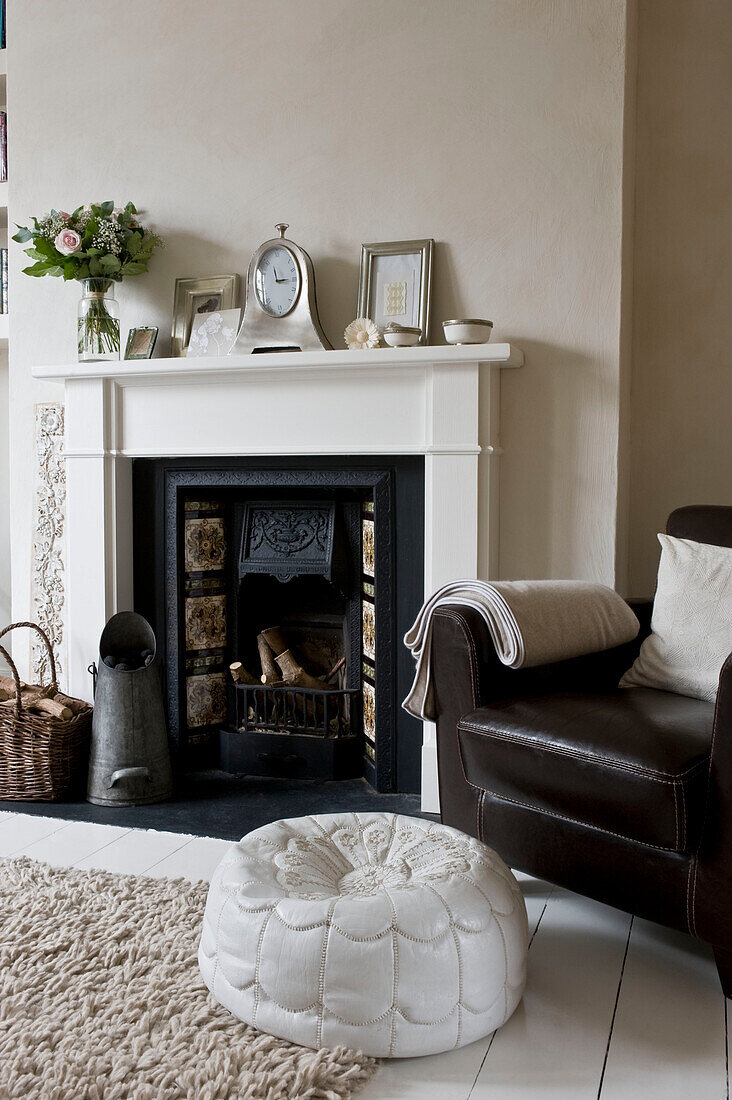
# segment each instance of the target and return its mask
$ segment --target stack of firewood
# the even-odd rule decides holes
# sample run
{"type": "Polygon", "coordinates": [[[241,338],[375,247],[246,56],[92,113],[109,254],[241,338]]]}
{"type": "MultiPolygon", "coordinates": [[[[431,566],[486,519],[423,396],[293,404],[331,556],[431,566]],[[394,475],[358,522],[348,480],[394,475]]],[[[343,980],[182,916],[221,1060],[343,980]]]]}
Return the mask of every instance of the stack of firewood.
{"type": "MultiPolygon", "coordinates": [[[[88,707],[88,704],[60,693],[52,686],[46,687],[25,684],[21,680],[21,702],[25,710],[35,713],[67,721],[88,707]]],[[[16,708],[16,688],[14,679],[0,676],[0,708],[16,708]]]]}
{"type": "Polygon", "coordinates": [[[280,627],[276,626],[264,629],[257,635],[257,644],[261,669],[259,679],[251,674],[240,661],[230,664],[230,671],[235,684],[256,684],[260,683],[270,686],[289,686],[307,689],[324,690],[335,690],[332,680],[345,663],[345,658],[341,658],[324,678],[313,676],[304,669],[293,653],[280,627]]]}

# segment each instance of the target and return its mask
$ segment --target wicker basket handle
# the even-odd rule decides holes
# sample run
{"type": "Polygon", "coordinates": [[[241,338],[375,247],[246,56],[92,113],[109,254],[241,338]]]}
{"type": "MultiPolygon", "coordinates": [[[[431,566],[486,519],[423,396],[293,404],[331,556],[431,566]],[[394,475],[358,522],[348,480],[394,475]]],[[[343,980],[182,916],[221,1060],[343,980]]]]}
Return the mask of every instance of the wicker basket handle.
{"type": "MultiPolygon", "coordinates": [[[[20,627],[33,629],[39,634],[45,645],[49,656],[52,680],[51,686],[54,690],[54,694],[58,693],[58,686],[56,664],[52,648],[48,637],[41,627],[31,622],[19,622],[5,627],[0,633],[0,639],[9,632],[20,627]]],[[[12,658],[6,649],[0,645],[0,652],[7,662],[12,672],[16,688],[16,715],[20,716],[23,712],[21,696],[21,683],[17,668],[12,658]]]]}

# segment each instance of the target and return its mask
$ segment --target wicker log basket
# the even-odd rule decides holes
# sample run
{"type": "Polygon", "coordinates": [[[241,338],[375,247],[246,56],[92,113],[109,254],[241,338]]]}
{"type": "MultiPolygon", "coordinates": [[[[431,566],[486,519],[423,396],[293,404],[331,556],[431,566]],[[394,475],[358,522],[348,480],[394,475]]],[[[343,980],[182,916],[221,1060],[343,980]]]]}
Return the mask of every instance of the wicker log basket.
{"type": "Polygon", "coordinates": [[[14,623],[0,631],[0,638],[12,630],[22,627],[34,630],[39,634],[48,652],[52,681],[49,686],[29,688],[20,681],[17,669],[9,653],[0,644],[0,652],[12,671],[15,690],[14,696],[0,704],[0,800],[55,801],[66,796],[83,781],[88,760],[93,709],[91,705],[59,694],[55,661],[48,637],[38,625],[28,622],[14,623]],[[33,713],[29,707],[44,707],[56,713],[33,713]]]}

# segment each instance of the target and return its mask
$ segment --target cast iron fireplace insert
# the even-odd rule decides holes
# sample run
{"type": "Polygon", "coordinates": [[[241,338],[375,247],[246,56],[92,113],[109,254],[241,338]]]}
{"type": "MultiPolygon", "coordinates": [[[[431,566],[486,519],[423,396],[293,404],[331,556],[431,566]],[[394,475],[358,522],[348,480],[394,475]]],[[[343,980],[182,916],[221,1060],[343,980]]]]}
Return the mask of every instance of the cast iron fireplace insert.
{"type": "Polygon", "coordinates": [[[400,706],[411,682],[412,663],[401,641],[422,603],[424,579],[424,462],[422,456],[310,456],[306,458],[134,459],[133,466],[134,566],[135,608],[152,622],[164,660],[165,697],[174,761],[179,772],[219,768],[237,773],[313,779],[362,775],[377,791],[420,791],[421,727],[400,706]],[[318,679],[337,665],[332,681],[340,702],[331,693],[327,704],[289,688],[276,700],[276,686],[259,693],[256,685],[234,685],[228,665],[239,660],[258,682],[257,633],[279,625],[298,660],[318,679]]]}

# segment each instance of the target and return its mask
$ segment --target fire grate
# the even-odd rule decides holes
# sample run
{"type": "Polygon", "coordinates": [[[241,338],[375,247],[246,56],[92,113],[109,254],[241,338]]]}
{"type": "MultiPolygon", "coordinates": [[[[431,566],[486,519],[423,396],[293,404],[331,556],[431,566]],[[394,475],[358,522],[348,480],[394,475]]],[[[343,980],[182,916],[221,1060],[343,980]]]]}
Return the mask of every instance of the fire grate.
{"type": "Polygon", "coordinates": [[[349,736],[351,732],[351,710],[359,693],[358,689],[332,690],[308,689],[286,685],[259,685],[237,684],[235,688],[236,706],[236,729],[245,733],[273,733],[307,735],[317,737],[336,738],[349,736]]]}

